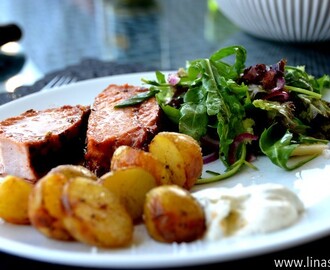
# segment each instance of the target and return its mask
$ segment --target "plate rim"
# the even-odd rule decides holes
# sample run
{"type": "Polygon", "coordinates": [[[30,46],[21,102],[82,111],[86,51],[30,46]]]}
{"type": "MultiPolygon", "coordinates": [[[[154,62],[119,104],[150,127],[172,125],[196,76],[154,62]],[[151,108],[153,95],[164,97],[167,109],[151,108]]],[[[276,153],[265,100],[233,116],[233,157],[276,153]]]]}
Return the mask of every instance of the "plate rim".
{"type": "MultiPolygon", "coordinates": [[[[63,254],[63,251],[55,250],[50,250],[50,256],[44,256],[43,248],[37,248],[32,245],[32,249],[37,252],[31,253],[23,250],[29,250],[27,247],[31,248],[31,244],[26,244],[5,239],[0,235],[0,250],[11,254],[41,261],[74,266],[91,266],[99,268],[114,267],[118,267],[122,268],[127,267],[139,268],[144,267],[151,268],[155,268],[155,261],[150,260],[150,256],[135,256],[138,262],[127,260],[122,261],[123,258],[127,259],[127,254],[121,255],[115,254],[119,258],[115,259],[107,253],[107,255],[90,253],[94,260],[89,260],[83,256],[81,260],[70,260],[70,258],[63,256],[59,259],[58,255],[63,254]],[[104,259],[105,255],[111,259],[105,259],[106,263],[98,261],[104,259]],[[9,247],[14,245],[14,248],[4,247],[2,243],[6,243],[9,247]],[[26,247],[26,249],[15,249],[16,246],[26,247]]],[[[212,254],[196,256],[179,256],[173,259],[172,254],[157,258],[157,262],[162,262],[161,268],[165,267],[182,266],[201,265],[207,263],[219,263],[232,260],[233,258],[242,259],[258,255],[262,255],[289,248],[315,240],[316,240],[330,233],[330,226],[323,229],[299,238],[295,238],[285,243],[270,244],[257,246],[251,249],[241,251],[238,257],[236,252],[223,257],[218,254],[212,254]]],[[[128,79],[131,76],[140,78],[143,76],[154,76],[155,71],[149,71],[145,72],[138,72],[122,74],[96,78],[80,81],[73,84],[67,85],[41,92],[39,91],[1,105],[0,108],[0,114],[8,108],[45,96],[55,96],[62,92],[99,83],[103,83],[108,84],[108,81],[128,79]]],[[[79,256],[79,254],[69,254],[74,257],[79,256]]],[[[2,224],[0,218],[0,233],[2,224]]],[[[164,73],[169,73],[173,71],[164,71],[164,73]]],[[[99,93],[104,89],[99,89],[99,93]]],[[[57,241],[55,240],[49,239],[49,241],[57,241]]],[[[68,251],[64,251],[66,254],[68,251]]]]}

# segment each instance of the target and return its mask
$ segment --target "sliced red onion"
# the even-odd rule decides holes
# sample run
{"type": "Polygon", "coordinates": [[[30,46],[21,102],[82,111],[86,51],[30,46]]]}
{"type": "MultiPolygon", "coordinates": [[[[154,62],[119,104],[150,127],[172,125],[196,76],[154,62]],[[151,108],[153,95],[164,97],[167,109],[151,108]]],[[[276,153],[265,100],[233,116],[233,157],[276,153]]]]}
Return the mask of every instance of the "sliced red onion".
{"type": "Polygon", "coordinates": [[[244,142],[250,142],[258,139],[258,136],[255,135],[250,133],[242,133],[238,135],[237,135],[234,140],[230,147],[228,158],[228,162],[231,164],[235,163],[236,161],[236,156],[237,150],[240,144],[244,142]]]}
{"type": "Polygon", "coordinates": [[[178,75],[176,74],[171,73],[170,75],[169,73],[167,80],[169,84],[173,86],[177,85],[180,81],[180,79],[178,75]]]}
{"type": "Polygon", "coordinates": [[[203,156],[203,164],[207,164],[216,160],[219,158],[219,153],[217,152],[213,152],[207,155],[203,156]]]}
{"type": "Polygon", "coordinates": [[[204,145],[208,147],[208,148],[217,149],[219,148],[219,140],[217,139],[215,139],[209,136],[210,135],[206,135],[202,137],[201,140],[202,145],[204,145]]]}

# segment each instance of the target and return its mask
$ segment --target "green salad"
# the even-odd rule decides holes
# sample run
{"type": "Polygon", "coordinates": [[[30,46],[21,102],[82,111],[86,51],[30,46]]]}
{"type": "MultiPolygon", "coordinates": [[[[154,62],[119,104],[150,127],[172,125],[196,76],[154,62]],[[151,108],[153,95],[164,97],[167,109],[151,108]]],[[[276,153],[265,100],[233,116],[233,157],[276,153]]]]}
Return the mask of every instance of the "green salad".
{"type": "Polygon", "coordinates": [[[257,156],[265,155],[276,165],[286,170],[296,169],[321,154],[323,150],[329,148],[330,132],[330,103],[322,98],[330,86],[330,78],[327,74],[317,78],[307,73],[304,66],[288,66],[285,58],[272,65],[260,64],[247,67],[246,62],[247,53],[245,48],[241,46],[230,46],[217,51],[208,58],[188,61],[185,68],[181,68],[171,74],[166,75],[159,71],[155,72],[155,80],[141,79],[147,85],[149,90],[123,102],[116,107],[122,107],[136,105],[151,97],[155,96],[167,119],[171,124],[171,129],[191,136],[201,143],[206,162],[219,158],[226,168],[224,172],[210,172],[210,177],[202,178],[198,180],[197,184],[207,183],[221,180],[234,175],[245,165],[255,168],[253,161],[257,156]]]}

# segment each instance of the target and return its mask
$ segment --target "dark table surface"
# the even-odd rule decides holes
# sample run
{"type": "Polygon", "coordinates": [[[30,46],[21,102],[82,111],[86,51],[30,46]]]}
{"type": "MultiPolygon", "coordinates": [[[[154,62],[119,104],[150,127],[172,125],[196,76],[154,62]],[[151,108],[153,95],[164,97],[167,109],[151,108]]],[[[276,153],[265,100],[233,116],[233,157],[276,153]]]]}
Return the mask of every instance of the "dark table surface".
{"type": "MultiPolygon", "coordinates": [[[[242,32],[219,13],[210,11],[207,6],[208,2],[200,0],[176,0],[156,1],[150,0],[122,1],[100,0],[77,0],[59,1],[45,0],[41,1],[31,0],[0,0],[0,24],[15,23],[21,27],[23,35],[20,41],[21,53],[10,58],[6,64],[11,73],[2,76],[0,105],[29,94],[38,91],[57,75],[69,74],[75,77],[78,81],[117,74],[159,70],[173,70],[185,65],[185,61],[209,56],[213,52],[222,47],[232,45],[242,45],[248,50],[247,66],[258,63],[273,64],[283,58],[287,59],[289,65],[305,65],[307,71],[315,76],[330,74],[330,42],[304,44],[286,43],[259,39],[242,32]],[[6,87],[6,82],[16,75],[22,75],[15,89],[6,87]]],[[[203,265],[203,268],[214,266],[220,269],[237,269],[251,266],[266,269],[275,268],[274,259],[301,259],[316,258],[326,260],[330,260],[329,253],[326,248],[330,243],[330,236],[299,245],[249,258],[241,258],[220,263],[203,265]]],[[[25,269],[77,269],[82,267],[68,266],[32,260],[0,252],[0,269],[24,268],[25,269]]],[[[188,269],[200,269],[200,266],[189,266],[188,269]]]]}

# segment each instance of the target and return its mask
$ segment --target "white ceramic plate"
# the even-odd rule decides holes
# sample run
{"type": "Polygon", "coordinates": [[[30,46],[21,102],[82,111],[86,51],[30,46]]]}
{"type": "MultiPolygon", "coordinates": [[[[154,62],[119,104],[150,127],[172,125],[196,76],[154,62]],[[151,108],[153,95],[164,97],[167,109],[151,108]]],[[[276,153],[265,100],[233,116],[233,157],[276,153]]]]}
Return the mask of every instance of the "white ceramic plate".
{"type": "MultiPolygon", "coordinates": [[[[254,164],[260,169],[257,171],[247,168],[233,178],[213,184],[196,186],[193,191],[213,186],[223,186],[230,187],[240,183],[244,185],[273,182],[285,185],[299,196],[305,205],[306,211],[298,222],[290,227],[270,234],[249,236],[238,238],[229,238],[215,242],[208,242],[198,241],[187,244],[163,244],[155,242],[148,237],[143,225],[136,226],[134,235],[134,242],[131,248],[104,250],[78,243],[70,243],[52,240],[45,237],[30,226],[11,225],[0,221],[0,250],[16,255],[47,262],[69,265],[99,268],[115,267],[130,268],[149,268],[197,265],[220,262],[259,255],[298,245],[321,237],[330,233],[330,220],[329,216],[330,200],[330,159],[322,156],[314,160],[300,169],[289,172],[283,170],[270,163],[267,158],[259,158],[254,164]]],[[[81,82],[51,90],[30,95],[4,105],[0,107],[0,119],[19,114],[28,109],[42,109],[67,104],[91,104],[95,96],[111,83],[141,85],[141,78],[154,78],[154,72],[149,73],[139,73],[122,75],[90,80],[81,82]]],[[[214,162],[204,167],[214,170],[221,170],[224,168],[218,162],[214,162]]]]}

